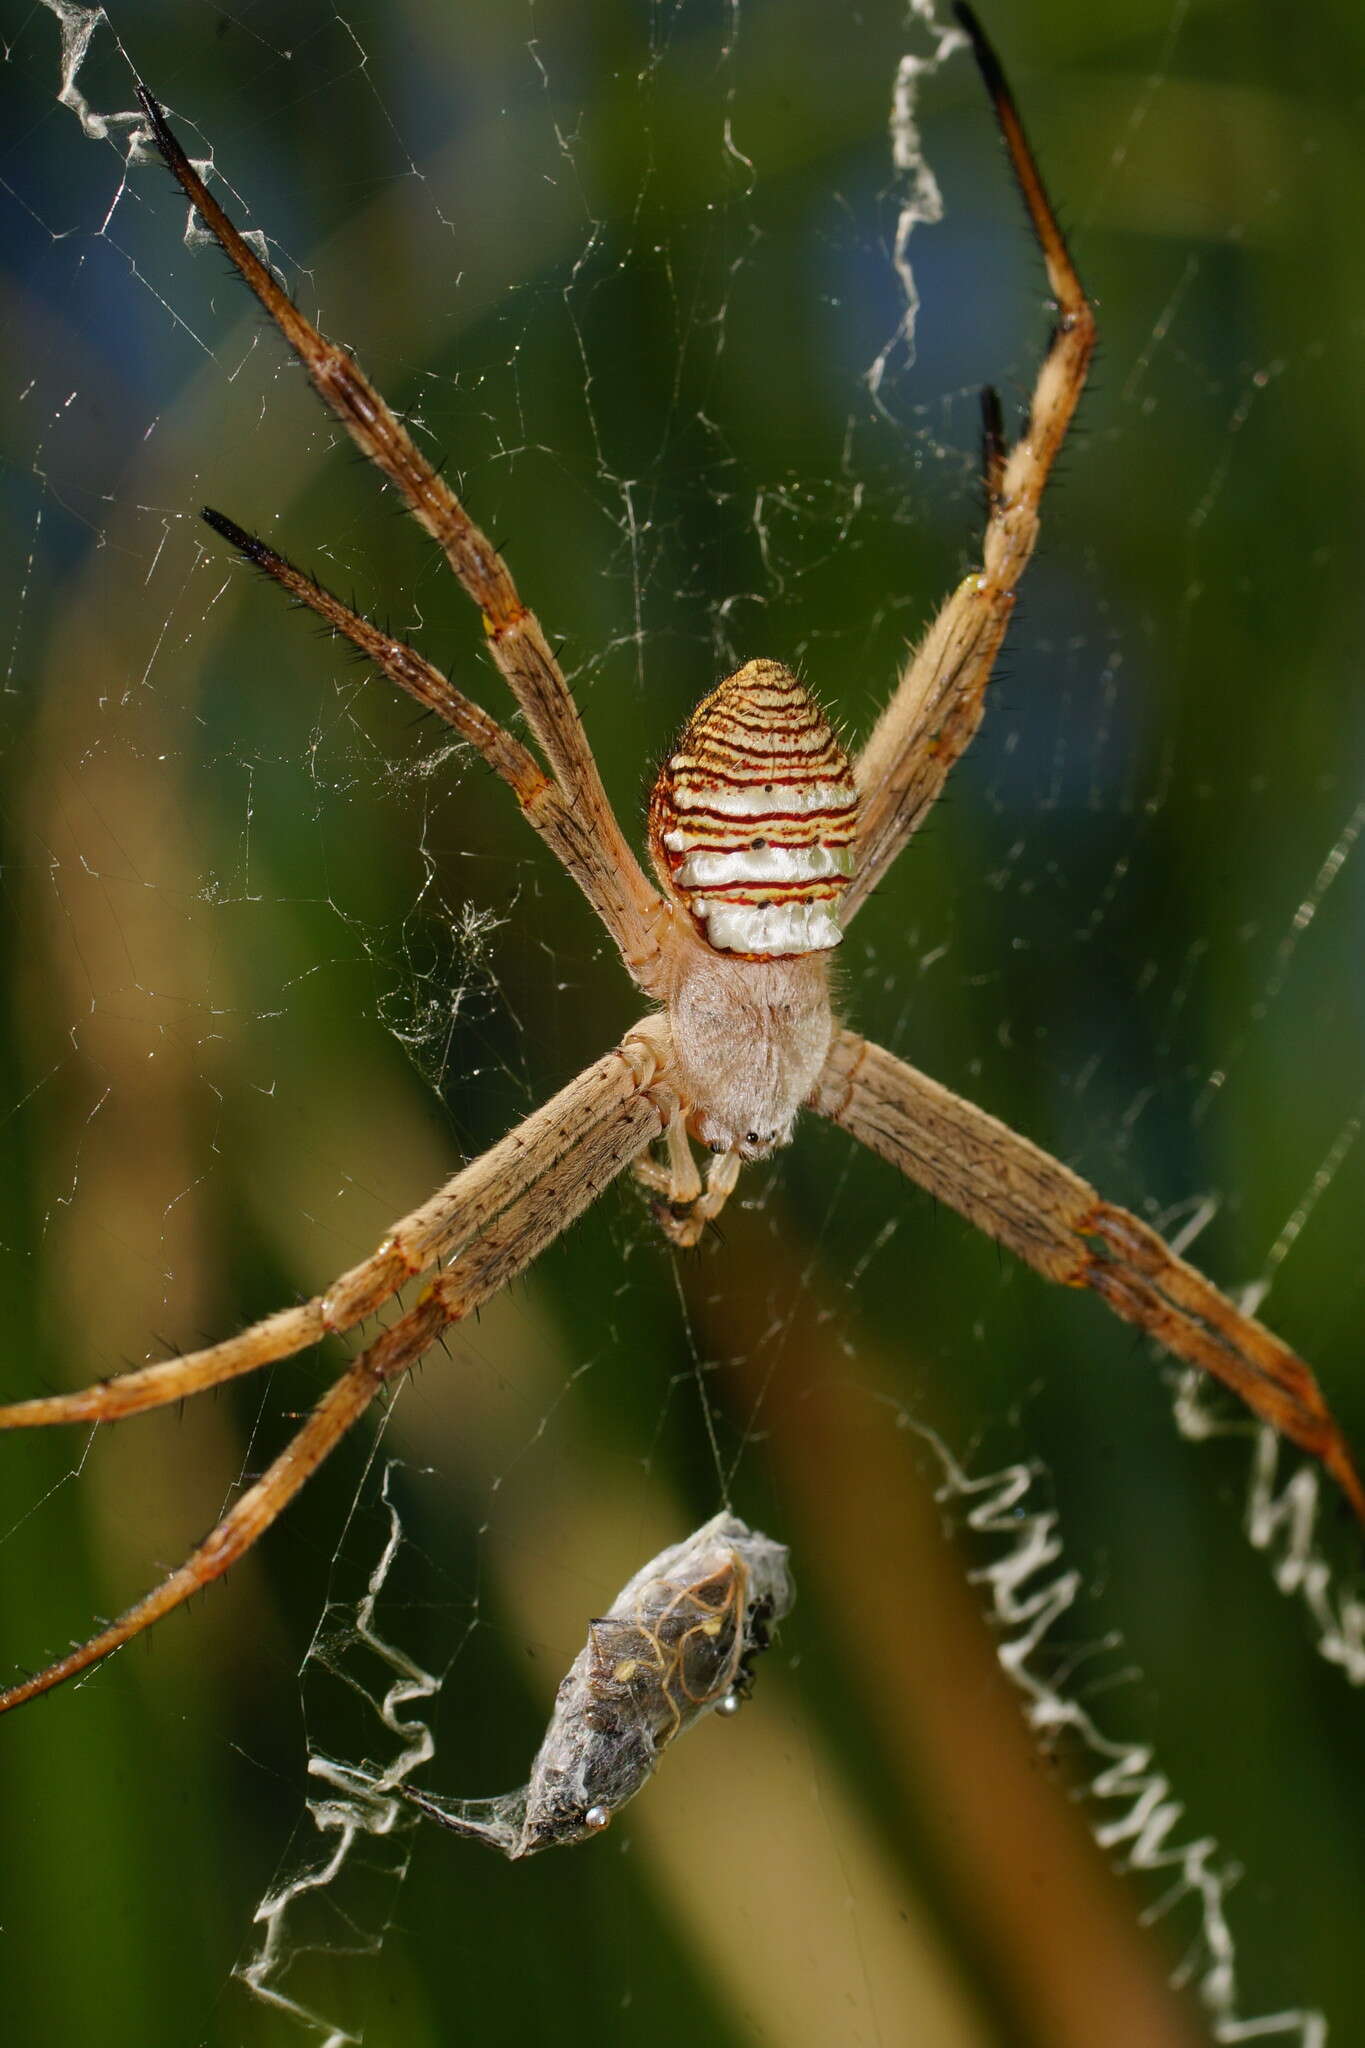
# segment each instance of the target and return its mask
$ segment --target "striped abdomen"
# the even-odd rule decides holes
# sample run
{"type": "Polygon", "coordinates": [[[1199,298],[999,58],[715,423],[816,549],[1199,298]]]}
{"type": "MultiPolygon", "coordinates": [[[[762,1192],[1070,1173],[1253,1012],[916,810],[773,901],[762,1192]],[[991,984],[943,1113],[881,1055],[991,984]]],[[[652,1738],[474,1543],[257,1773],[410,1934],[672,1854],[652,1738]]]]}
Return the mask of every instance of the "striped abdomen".
{"type": "Polygon", "coordinates": [[[751,661],[702,701],[655,784],[650,806],[650,849],[660,876],[690,912],[708,943],[718,951],[758,957],[783,957],[825,950],[840,943],[837,904],[851,871],[858,798],[850,764],[825,717],[793,674],[773,661],[751,661]]]}

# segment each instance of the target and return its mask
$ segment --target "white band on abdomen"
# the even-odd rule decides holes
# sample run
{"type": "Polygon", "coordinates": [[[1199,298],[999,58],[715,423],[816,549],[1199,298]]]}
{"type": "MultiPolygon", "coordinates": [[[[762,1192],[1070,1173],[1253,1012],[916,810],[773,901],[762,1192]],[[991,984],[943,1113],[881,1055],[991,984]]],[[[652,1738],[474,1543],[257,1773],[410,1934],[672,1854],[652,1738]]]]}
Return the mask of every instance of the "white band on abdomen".
{"type": "MultiPolygon", "coordinates": [[[[770,843],[760,848],[752,847],[732,852],[692,851],[676,871],[677,886],[689,890],[735,883],[799,882],[834,876],[848,876],[851,871],[851,849],[844,847],[832,848],[819,843],[796,847],[770,843]]],[[[683,834],[667,835],[666,839],[686,842],[683,834]]]]}
{"type": "Polygon", "coordinates": [[[843,937],[838,924],[826,906],[816,903],[773,904],[765,907],[721,904],[709,909],[702,902],[695,911],[705,926],[708,943],[717,951],[766,956],[794,955],[836,948],[843,937]]]}
{"type": "Polygon", "coordinates": [[[850,791],[847,786],[818,781],[806,783],[784,784],[750,783],[744,786],[717,786],[712,784],[700,789],[679,786],[670,793],[675,812],[682,815],[691,810],[702,810],[730,817],[773,816],[782,813],[802,815],[825,810],[846,813],[850,803],[850,791]]]}

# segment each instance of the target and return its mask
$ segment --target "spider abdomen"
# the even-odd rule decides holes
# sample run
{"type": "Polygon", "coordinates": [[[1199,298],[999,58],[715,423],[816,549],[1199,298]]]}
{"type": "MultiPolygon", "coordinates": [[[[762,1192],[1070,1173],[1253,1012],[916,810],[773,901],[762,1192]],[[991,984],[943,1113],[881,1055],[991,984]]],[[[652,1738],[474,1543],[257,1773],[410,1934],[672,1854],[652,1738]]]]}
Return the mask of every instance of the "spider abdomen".
{"type": "Polygon", "coordinates": [[[850,764],[828,721],[800,682],[779,663],[758,659],[725,680],[700,705],[656,781],[650,807],[650,848],[664,886],[687,908],[701,935],[715,951],[755,958],[780,958],[827,950],[841,941],[836,907],[852,871],[852,848],[857,819],[857,792],[850,764]]]}

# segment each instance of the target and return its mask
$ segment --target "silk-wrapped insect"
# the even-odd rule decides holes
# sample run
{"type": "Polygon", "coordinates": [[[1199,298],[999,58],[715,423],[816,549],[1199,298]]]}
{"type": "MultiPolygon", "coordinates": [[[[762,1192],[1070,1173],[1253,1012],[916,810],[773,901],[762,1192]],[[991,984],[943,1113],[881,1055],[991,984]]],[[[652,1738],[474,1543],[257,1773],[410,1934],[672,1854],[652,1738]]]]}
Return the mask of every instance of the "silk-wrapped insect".
{"type": "Polygon", "coordinates": [[[587,1641],[557,1690],[555,1708],[526,1786],[499,1798],[456,1801],[402,1787],[404,1797],[443,1826],[487,1843],[513,1860],[598,1834],[650,1778],[667,1746],[699,1717],[713,1710],[731,1714],[750,1690],[752,1663],[793,1603],[787,1548],[722,1512],[682,1542],[658,1554],[630,1579],[606,1614],[589,1623],[587,1641]]]}

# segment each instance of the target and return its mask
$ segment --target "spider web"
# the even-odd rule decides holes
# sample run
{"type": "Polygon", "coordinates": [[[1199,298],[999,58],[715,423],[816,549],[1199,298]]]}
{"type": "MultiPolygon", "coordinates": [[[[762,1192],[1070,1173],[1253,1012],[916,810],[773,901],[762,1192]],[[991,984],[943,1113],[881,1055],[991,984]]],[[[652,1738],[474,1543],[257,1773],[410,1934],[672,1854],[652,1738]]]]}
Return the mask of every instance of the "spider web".
{"type": "MultiPolygon", "coordinates": [[[[339,439],[155,167],[129,162],[133,74],[145,76],[287,282],[450,463],[557,640],[622,817],[637,828],[650,767],[703,687],[753,653],[795,661],[858,734],[979,531],[975,394],[994,380],[1014,421],[1042,346],[1041,282],[973,76],[929,17],[799,0],[622,8],[80,9],[46,0],[7,43],[4,200],[15,257],[6,357],[7,883],[5,1396],[83,1381],[226,1330],[330,1279],[407,1207],[613,1040],[634,1012],[609,949],[487,777],[222,559],[193,516],[204,500],[257,527],[500,707],[465,601],[339,439]]],[[[7,2037],[219,2042],[583,2038],[1074,2043],[1356,2039],[1365,2007],[1343,1910],[1364,1875],[1352,1814],[1364,1654],[1351,1539],[1311,1473],[1080,1300],[1052,1296],[831,1131],[810,1129],[742,1194],[702,1256],[673,1261],[622,1188],[404,1388],[379,1436],[344,1446],[256,1557],[147,1645],[4,1728],[10,1851],[0,1889],[7,2037]],[[510,1868],[405,1819],[385,1783],[477,1797],[519,1784],[586,1623],[639,1564],[725,1502],[791,1546],[800,1600],[741,1717],[691,1734],[603,1844],[510,1868]]],[[[1361,823],[1354,391],[1363,311],[1348,239],[1362,194],[1341,28],[1304,13],[1292,44],[1201,6],[1159,5],[1084,31],[1059,7],[991,22],[1100,308],[1104,348],[979,742],[840,961],[849,1019],[1028,1132],[1164,1231],[1303,1349],[1353,1441],[1365,1442],[1355,1363],[1362,1294],[1361,823]]],[[[50,1656],[178,1559],[312,1399],[331,1354],[94,1440],[6,1442],[0,1622],[10,1661],[50,1656]]]]}

